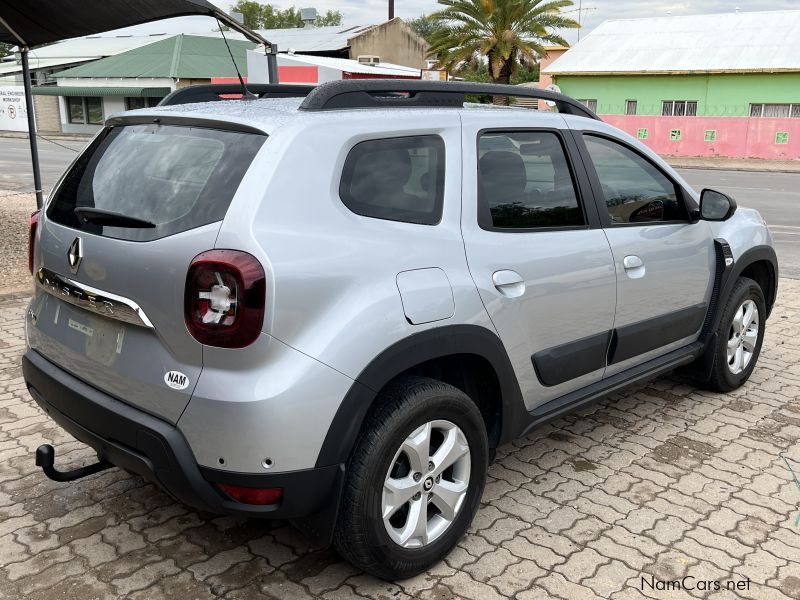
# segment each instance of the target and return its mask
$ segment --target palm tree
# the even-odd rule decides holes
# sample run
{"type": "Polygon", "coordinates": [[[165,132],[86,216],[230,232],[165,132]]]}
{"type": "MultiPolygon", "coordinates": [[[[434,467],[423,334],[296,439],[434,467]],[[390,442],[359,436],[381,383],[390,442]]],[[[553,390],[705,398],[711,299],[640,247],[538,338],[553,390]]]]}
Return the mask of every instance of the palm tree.
{"type": "Polygon", "coordinates": [[[494,83],[508,84],[521,63],[531,67],[542,57],[547,56],[545,45],[569,45],[555,30],[563,28],[577,28],[581,25],[576,21],[562,15],[562,9],[573,4],[572,0],[437,0],[444,8],[428,17],[441,27],[431,35],[430,55],[437,57],[440,66],[454,72],[466,64],[475,65],[485,57],[490,76],[494,83]]]}

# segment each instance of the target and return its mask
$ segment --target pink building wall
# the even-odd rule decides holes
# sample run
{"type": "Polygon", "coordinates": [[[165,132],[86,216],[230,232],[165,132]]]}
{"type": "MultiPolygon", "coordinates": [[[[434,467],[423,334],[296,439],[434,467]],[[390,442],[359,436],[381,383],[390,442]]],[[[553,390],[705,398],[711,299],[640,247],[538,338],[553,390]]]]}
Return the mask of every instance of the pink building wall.
{"type": "Polygon", "coordinates": [[[717,156],[739,158],[756,158],[776,160],[800,160],[800,118],[700,117],[635,116],[619,115],[601,115],[604,121],[636,137],[639,129],[647,129],[647,139],[641,140],[656,152],[665,155],[692,157],[706,157],[717,156]],[[775,143],[778,132],[788,133],[788,144],[775,143]],[[716,130],[716,141],[705,142],[705,131],[716,130]],[[681,130],[681,139],[677,141],[671,139],[671,130],[681,130]]]}

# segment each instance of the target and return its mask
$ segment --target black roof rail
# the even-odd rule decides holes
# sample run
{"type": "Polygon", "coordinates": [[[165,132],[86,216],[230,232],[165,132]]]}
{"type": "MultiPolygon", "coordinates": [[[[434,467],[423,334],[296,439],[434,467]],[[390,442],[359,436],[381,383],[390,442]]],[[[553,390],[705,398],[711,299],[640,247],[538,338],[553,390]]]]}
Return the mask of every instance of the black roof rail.
{"type": "MultiPolygon", "coordinates": [[[[158,106],[167,106],[194,103],[202,103],[226,100],[220,96],[241,96],[243,91],[241,84],[237,83],[224,84],[194,85],[173,91],[162,100],[158,106]]],[[[305,97],[313,90],[315,86],[305,85],[267,84],[253,84],[249,83],[245,85],[250,92],[259,98],[272,98],[305,97]]]]}
{"type": "Polygon", "coordinates": [[[371,80],[349,80],[335,81],[317,86],[305,98],[300,107],[301,110],[316,111],[362,108],[411,107],[463,107],[466,94],[531,98],[553,102],[560,112],[600,120],[596,114],[578,101],[566,95],[546,90],[521,86],[462,82],[441,82],[417,80],[373,79],[371,80]]]}

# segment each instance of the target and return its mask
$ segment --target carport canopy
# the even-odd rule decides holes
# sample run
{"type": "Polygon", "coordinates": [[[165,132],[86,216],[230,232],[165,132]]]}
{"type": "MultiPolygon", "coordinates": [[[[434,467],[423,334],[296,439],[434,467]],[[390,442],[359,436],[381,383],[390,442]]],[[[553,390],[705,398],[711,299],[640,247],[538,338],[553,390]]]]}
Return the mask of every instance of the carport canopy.
{"type": "Polygon", "coordinates": [[[84,36],[172,17],[204,15],[218,18],[223,23],[241,32],[254,41],[270,46],[269,42],[258,34],[245,28],[220,9],[205,0],[24,0],[0,0],[0,41],[25,48],[29,48],[66,39],[84,36]]]}

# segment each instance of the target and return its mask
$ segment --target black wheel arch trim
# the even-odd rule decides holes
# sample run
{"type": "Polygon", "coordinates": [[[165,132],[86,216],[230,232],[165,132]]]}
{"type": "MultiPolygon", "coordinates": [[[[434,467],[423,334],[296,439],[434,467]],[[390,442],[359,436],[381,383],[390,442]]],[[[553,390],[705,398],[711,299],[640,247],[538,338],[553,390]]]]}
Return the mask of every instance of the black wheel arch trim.
{"type": "MultiPolygon", "coordinates": [[[[766,262],[771,268],[771,289],[762,290],[765,298],[767,317],[769,317],[776,301],[779,273],[777,256],[773,247],[765,245],[760,245],[751,248],[744,252],[734,263],[732,267],[725,275],[722,283],[721,304],[725,303],[729,297],[735,283],[746,269],[757,262],[766,262]]],[[[712,331],[716,331],[723,312],[721,306],[717,313],[712,331]]]]}
{"type": "Polygon", "coordinates": [[[479,325],[458,324],[432,328],[416,333],[397,342],[383,351],[365,367],[356,379],[337,410],[319,453],[316,463],[317,467],[348,462],[351,453],[357,441],[363,421],[381,389],[394,378],[413,367],[430,360],[456,355],[475,355],[487,360],[494,370],[501,390],[501,424],[499,445],[515,438],[517,433],[523,429],[529,419],[515,373],[502,342],[494,331],[479,325]]]}

